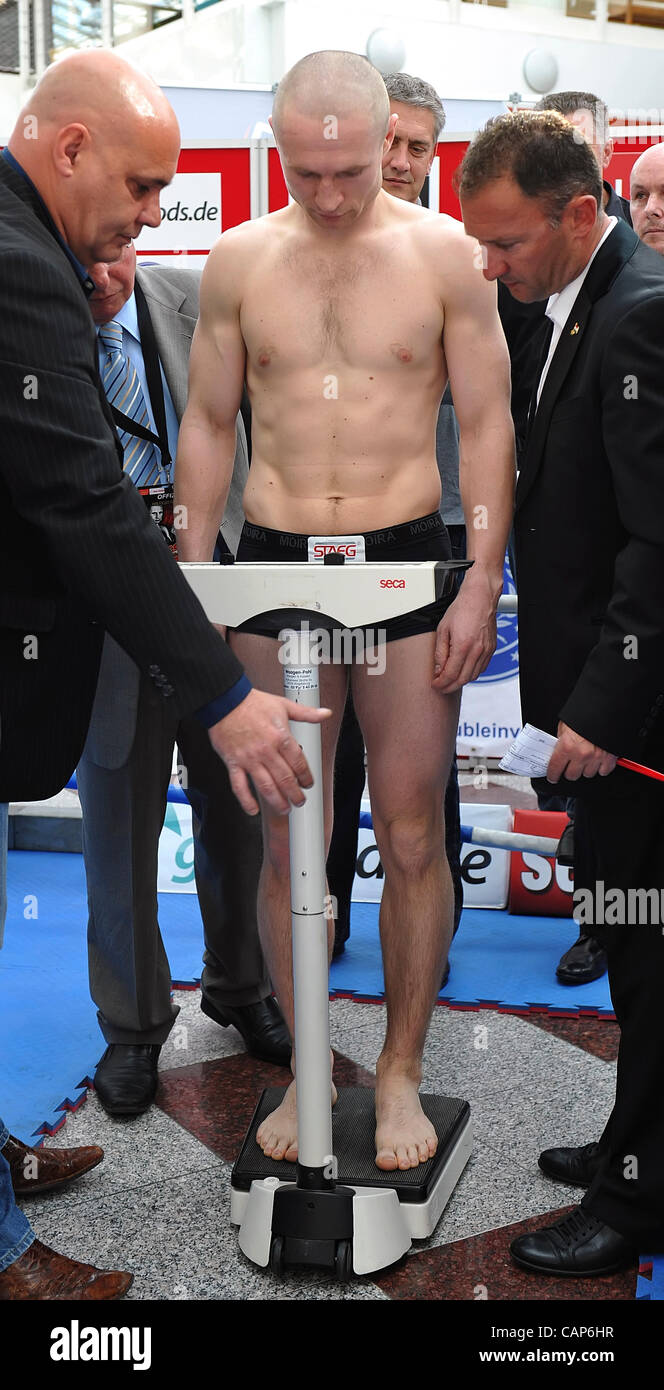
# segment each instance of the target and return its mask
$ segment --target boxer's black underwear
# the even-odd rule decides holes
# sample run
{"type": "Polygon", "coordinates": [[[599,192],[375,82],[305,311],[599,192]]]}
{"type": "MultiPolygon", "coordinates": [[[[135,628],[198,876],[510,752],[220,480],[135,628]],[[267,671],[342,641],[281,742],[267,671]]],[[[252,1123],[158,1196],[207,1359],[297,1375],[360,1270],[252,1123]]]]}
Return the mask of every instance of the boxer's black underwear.
{"type": "MultiPolygon", "coordinates": [[[[447,530],[440,514],[436,512],[402,524],[363,533],[366,560],[376,562],[416,562],[430,560],[449,560],[453,559],[447,530]]],[[[237,562],[292,563],[308,561],[310,536],[306,534],[283,532],[245,522],[236,555],[237,562]]],[[[456,595],[456,586],[449,595],[421,608],[381,623],[374,631],[380,634],[380,640],[390,641],[434,631],[456,595]]],[[[329,628],[342,626],[320,615],[298,609],[281,609],[258,615],[239,626],[235,631],[274,638],[285,628],[292,628],[307,620],[312,628],[329,628]]]]}

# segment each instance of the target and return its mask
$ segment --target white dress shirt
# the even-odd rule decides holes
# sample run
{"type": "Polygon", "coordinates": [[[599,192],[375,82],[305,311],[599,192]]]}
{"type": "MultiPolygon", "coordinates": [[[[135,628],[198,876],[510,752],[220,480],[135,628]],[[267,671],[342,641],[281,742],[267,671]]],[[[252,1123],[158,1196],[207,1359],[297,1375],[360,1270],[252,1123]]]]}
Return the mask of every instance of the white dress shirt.
{"type": "Polygon", "coordinates": [[[608,225],[585,267],[579,275],[559,292],[549,297],[545,314],[554,324],[547,358],[540,377],[537,394],[537,405],[539,405],[540,397],[547,374],[562,332],[578,295],[595,257],[617,223],[617,217],[610,217],[608,225]]]}

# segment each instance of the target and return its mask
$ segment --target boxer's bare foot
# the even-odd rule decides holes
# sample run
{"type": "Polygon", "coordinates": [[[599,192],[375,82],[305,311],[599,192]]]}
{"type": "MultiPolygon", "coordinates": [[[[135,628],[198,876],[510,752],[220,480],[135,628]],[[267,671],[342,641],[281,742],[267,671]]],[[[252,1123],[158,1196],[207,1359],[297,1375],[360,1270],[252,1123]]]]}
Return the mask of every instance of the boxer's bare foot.
{"type": "MultiPolygon", "coordinates": [[[[266,1155],[276,1160],[296,1161],[298,1152],[297,1136],[296,1084],[294,1080],[288,1088],[283,1100],[276,1110],[266,1117],[257,1131],[256,1140],[266,1155]]],[[[337,1091],[332,1083],[332,1105],[337,1100],[337,1091]]]]}
{"type": "Polygon", "coordinates": [[[417,1166],[434,1155],[438,1142],[434,1128],[423,1112],[418,1093],[417,1083],[401,1071],[378,1066],[376,1085],[376,1163],[379,1168],[388,1171],[399,1169],[403,1170],[417,1166]]]}

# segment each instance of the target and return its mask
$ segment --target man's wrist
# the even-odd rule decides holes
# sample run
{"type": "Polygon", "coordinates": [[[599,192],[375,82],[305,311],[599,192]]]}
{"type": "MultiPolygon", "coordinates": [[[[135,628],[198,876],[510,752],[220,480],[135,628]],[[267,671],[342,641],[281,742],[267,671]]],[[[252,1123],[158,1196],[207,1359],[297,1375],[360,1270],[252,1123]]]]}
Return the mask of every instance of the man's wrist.
{"type": "Polygon", "coordinates": [[[471,586],[482,585],[489,589],[496,602],[502,593],[503,587],[503,565],[490,564],[475,558],[471,566],[466,572],[464,578],[464,583],[471,582],[471,586]]]}
{"type": "Polygon", "coordinates": [[[219,696],[194,713],[194,717],[205,727],[209,729],[230,713],[246,698],[253,688],[247,676],[243,674],[224,694],[219,696]]]}
{"type": "Polygon", "coordinates": [[[213,558],[214,542],[211,548],[198,544],[193,545],[183,542],[181,531],[178,541],[178,558],[181,563],[211,563],[213,558]]]}

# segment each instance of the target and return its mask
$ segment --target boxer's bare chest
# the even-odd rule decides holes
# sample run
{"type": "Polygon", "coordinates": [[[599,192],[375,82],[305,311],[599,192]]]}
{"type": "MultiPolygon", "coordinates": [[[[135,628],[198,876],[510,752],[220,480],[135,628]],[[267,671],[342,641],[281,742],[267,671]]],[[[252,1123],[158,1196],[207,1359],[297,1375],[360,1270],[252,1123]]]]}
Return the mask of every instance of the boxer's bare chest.
{"type": "Polygon", "coordinates": [[[252,370],[266,381],[288,372],[311,369],[333,370],[335,366],[379,370],[425,365],[440,342],[443,326],[443,311],[435,276],[412,237],[375,237],[370,247],[335,247],[328,252],[288,237],[269,249],[252,272],[243,295],[241,324],[252,370]]]}

